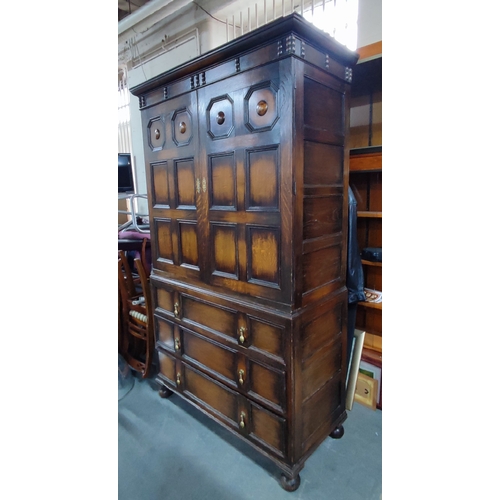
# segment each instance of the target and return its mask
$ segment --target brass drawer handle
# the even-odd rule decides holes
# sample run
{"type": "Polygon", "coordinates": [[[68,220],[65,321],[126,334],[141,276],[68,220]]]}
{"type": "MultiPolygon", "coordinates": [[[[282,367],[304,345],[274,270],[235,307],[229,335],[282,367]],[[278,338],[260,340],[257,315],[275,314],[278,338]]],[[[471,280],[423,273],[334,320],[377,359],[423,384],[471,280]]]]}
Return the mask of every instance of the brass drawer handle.
{"type": "Polygon", "coordinates": [[[241,412],[240,414],[240,418],[239,427],[242,429],[244,429],[246,424],[245,423],[245,416],[246,416],[244,412],[241,412]]]}
{"type": "Polygon", "coordinates": [[[177,372],[176,381],[177,386],[180,386],[181,382],[181,375],[182,374],[178,373],[177,372]]]}
{"type": "Polygon", "coordinates": [[[176,351],[179,351],[180,349],[180,340],[177,338],[175,338],[174,346],[176,351]]]}
{"type": "Polygon", "coordinates": [[[243,385],[244,381],[245,371],[242,369],[240,369],[238,373],[239,377],[238,381],[241,386],[243,385]]]}
{"type": "Polygon", "coordinates": [[[177,301],[174,305],[174,316],[177,317],[179,316],[179,304],[177,301]]]}
{"type": "Polygon", "coordinates": [[[245,340],[245,335],[244,335],[246,330],[245,327],[241,326],[239,329],[239,342],[240,344],[244,344],[245,340]]]}
{"type": "Polygon", "coordinates": [[[257,114],[260,116],[262,116],[266,114],[268,109],[268,105],[266,101],[262,100],[257,104],[256,108],[257,114]]]}

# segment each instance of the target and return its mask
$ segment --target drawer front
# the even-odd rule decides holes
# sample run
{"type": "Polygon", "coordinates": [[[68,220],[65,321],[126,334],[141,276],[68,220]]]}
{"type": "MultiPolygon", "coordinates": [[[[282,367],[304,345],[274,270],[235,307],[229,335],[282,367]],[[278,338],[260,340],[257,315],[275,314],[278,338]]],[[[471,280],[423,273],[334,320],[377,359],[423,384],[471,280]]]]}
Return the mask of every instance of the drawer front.
{"type": "Polygon", "coordinates": [[[208,303],[183,294],[182,297],[182,309],[181,313],[183,321],[196,325],[199,325],[212,331],[229,339],[235,339],[238,331],[238,312],[232,309],[208,303]]]}
{"type": "MultiPolygon", "coordinates": [[[[217,304],[202,298],[183,293],[161,283],[153,283],[155,312],[157,317],[175,318],[179,323],[207,337],[215,340],[231,348],[241,347],[246,355],[252,358],[277,367],[286,365],[286,340],[290,327],[290,322],[281,317],[256,311],[252,308],[243,309],[241,306],[237,312],[232,302],[220,298],[217,304]]],[[[172,333],[167,331],[157,321],[155,326],[160,341],[166,334],[172,342],[172,333]]]]}
{"type": "MultiPolygon", "coordinates": [[[[284,413],[286,409],[286,381],[285,372],[254,361],[250,359],[242,353],[180,326],[166,319],[159,317],[155,317],[158,344],[159,348],[177,356],[233,389],[251,397],[265,406],[280,413],[284,413]]],[[[169,372],[170,380],[174,380],[173,375],[169,372]]]]}
{"type": "Polygon", "coordinates": [[[276,415],[213,379],[207,375],[166,353],[159,350],[160,366],[160,379],[187,399],[193,402],[215,419],[224,424],[235,432],[267,451],[281,458],[286,457],[286,420],[276,415]]]}

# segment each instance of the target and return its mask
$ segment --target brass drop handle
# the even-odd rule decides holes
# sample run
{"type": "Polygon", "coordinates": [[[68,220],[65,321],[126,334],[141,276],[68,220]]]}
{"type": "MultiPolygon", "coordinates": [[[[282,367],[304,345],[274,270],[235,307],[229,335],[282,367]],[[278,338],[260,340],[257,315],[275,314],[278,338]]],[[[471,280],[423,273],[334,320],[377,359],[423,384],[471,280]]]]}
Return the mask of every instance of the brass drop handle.
{"type": "Polygon", "coordinates": [[[240,344],[244,344],[245,340],[245,335],[244,335],[246,330],[245,327],[241,326],[239,329],[239,340],[240,344]]]}
{"type": "Polygon", "coordinates": [[[175,317],[178,317],[179,315],[179,304],[177,301],[174,305],[174,313],[175,317]]]}
{"type": "Polygon", "coordinates": [[[180,350],[180,340],[177,338],[175,338],[174,347],[175,345],[175,350],[178,351],[180,350]]]}
{"type": "Polygon", "coordinates": [[[260,116],[262,116],[266,114],[268,109],[268,105],[266,101],[262,100],[260,101],[259,101],[256,107],[257,114],[260,116]]]}
{"type": "Polygon", "coordinates": [[[160,137],[160,131],[159,129],[155,129],[155,138],[157,141],[160,137]]]}
{"type": "Polygon", "coordinates": [[[177,372],[176,381],[177,386],[180,386],[181,382],[181,375],[182,374],[178,373],[177,372]]]}
{"type": "Polygon", "coordinates": [[[238,372],[239,377],[238,381],[241,386],[243,385],[244,381],[245,371],[242,369],[241,368],[238,372]]]}
{"type": "Polygon", "coordinates": [[[244,412],[241,412],[240,414],[240,418],[239,427],[242,429],[244,429],[246,424],[245,423],[245,416],[246,416],[244,412]]]}
{"type": "Polygon", "coordinates": [[[219,125],[222,125],[225,121],[225,116],[224,112],[220,111],[217,116],[217,120],[216,120],[219,125]]]}

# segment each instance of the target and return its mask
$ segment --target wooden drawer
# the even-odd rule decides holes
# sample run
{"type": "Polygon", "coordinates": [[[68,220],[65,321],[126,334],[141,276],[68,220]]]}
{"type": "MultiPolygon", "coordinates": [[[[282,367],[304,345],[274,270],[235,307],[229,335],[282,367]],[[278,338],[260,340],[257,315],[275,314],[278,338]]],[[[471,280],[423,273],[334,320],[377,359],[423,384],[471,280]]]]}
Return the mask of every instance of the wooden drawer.
{"type": "Polygon", "coordinates": [[[249,358],[245,353],[229,347],[160,317],[155,317],[156,329],[158,337],[158,347],[176,355],[229,387],[236,390],[275,411],[283,414],[286,409],[286,379],[285,372],[265,365],[249,358]]]}
{"type": "Polygon", "coordinates": [[[213,418],[223,423],[227,427],[269,452],[279,457],[284,457],[286,453],[286,420],[217,381],[186,363],[159,349],[158,353],[160,366],[159,379],[166,385],[201,408],[213,418]]]}
{"type": "MultiPolygon", "coordinates": [[[[180,292],[170,288],[154,284],[156,317],[168,317],[177,319],[179,324],[184,325],[190,329],[229,347],[234,347],[238,345],[248,351],[250,357],[275,365],[286,365],[286,347],[285,343],[287,323],[283,318],[267,315],[252,310],[244,311],[241,307],[239,312],[232,308],[229,301],[219,299],[217,304],[204,299],[180,292]]],[[[158,323],[159,319],[155,319],[155,330],[159,339],[166,334],[170,340],[164,339],[164,344],[173,347],[173,341],[172,332],[167,332],[167,327],[158,323]]]]}

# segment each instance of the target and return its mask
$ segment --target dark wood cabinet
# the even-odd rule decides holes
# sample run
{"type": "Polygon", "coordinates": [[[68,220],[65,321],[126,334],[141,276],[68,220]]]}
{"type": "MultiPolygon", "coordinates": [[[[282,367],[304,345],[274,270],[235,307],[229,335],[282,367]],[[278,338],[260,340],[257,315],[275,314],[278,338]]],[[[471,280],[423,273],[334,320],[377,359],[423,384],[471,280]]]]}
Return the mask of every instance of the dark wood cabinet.
{"type": "Polygon", "coordinates": [[[290,491],[298,487],[305,460],[327,436],[341,437],[345,411],[347,292],[345,285],[348,164],[347,140],[350,82],[357,56],[295,14],[267,25],[132,89],[139,100],[142,114],[153,260],[151,278],[159,372],[157,378],[165,394],[172,390],[266,455],[284,472],[282,486],[290,491]]]}

